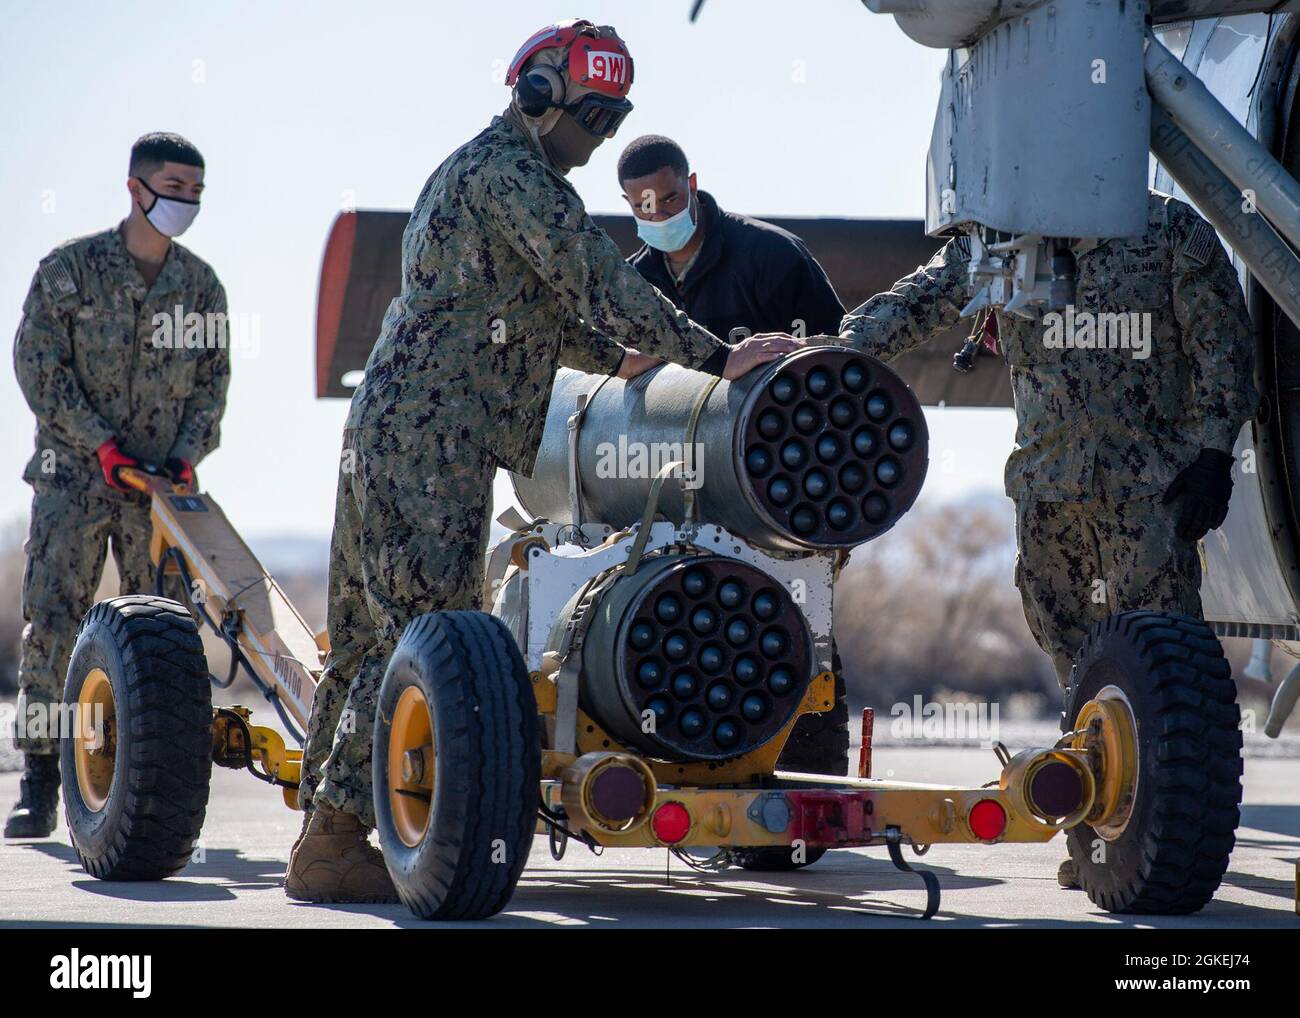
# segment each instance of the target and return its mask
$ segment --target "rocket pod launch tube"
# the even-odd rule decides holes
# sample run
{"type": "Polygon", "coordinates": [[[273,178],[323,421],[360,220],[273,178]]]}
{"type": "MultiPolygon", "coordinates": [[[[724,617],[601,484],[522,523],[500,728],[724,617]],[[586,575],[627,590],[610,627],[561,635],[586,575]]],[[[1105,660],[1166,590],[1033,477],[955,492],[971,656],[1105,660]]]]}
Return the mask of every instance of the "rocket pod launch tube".
{"type": "MultiPolygon", "coordinates": [[[[559,523],[573,523],[569,474],[570,418],[576,414],[580,395],[589,397],[575,437],[583,520],[624,527],[641,518],[654,474],[668,461],[684,459],[698,522],[718,524],[764,548],[787,551],[811,551],[854,547],[884,533],[910,508],[923,483],[928,461],[928,433],[919,401],[901,378],[877,359],[838,346],[804,348],[731,382],[668,363],[630,381],[562,369],[558,372],[532,478],[511,473],[516,494],[527,513],[559,523]],[[700,400],[693,436],[690,422],[700,400]]],[[[687,494],[681,481],[671,481],[662,489],[658,510],[675,523],[684,521],[687,494]]]]}

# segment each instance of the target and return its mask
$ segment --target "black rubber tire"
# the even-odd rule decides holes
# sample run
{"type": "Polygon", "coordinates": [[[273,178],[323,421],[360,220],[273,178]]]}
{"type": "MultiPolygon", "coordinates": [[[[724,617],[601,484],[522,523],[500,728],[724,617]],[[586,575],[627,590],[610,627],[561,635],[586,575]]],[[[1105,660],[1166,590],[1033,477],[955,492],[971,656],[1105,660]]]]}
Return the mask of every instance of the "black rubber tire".
{"type": "Polygon", "coordinates": [[[60,739],[62,786],[66,818],[74,849],[86,873],[103,880],[151,881],[163,879],[183,869],[191,858],[206,816],[212,764],[212,707],[207,665],[198,631],[187,609],[175,601],[150,595],[130,595],[99,602],[84,617],[70,658],[63,703],[76,704],[89,671],[100,667],[108,676],[115,702],[117,742],[112,783],[102,809],[94,812],[86,805],[77,781],[75,739],[60,739]]]}
{"type": "Polygon", "coordinates": [[[373,751],[375,809],[381,849],[400,897],[412,912],[424,919],[463,920],[487,918],[501,910],[510,900],[530,852],[539,809],[540,743],[537,707],[527,669],[512,634],[499,619],[481,612],[453,611],[425,614],[407,626],[391,659],[380,690],[373,751]],[[388,749],[393,712],[402,691],[417,684],[428,703],[433,725],[436,765],[428,832],[417,846],[407,846],[397,834],[388,800],[388,749]],[[505,860],[495,860],[503,847],[505,860]]]}
{"type": "Polygon", "coordinates": [[[1079,885],[1094,903],[1110,912],[1137,914],[1189,914],[1209,903],[1228,866],[1239,818],[1242,771],[1240,717],[1230,667],[1209,625],[1187,616],[1146,610],[1116,614],[1094,625],[1076,657],[1067,694],[1062,730],[1071,730],[1081,708],[1104,686],[1117,685],[1129,699],[1136,721],[1139,759],[1136,795],[1128,824],[1115,840],[1106,842],[1085,822],[1067,832],[1068,851],[1077,868],[1079,885]],[[1093,862],[1094,852],[1104,852],[1105,862],[1093,862]]]}
{"type": "Polygon", "coordinates": [[[817,714],[805,714],[798,719],[792,732],[777,761],[777,770],[826,775],[844,776],[847,772],[850,737],[847,694],[840,657],[837,649],[833,648],[832,664],[834,676],[834,705],[830,711],[817,714]]]}
{"type": "MultiPolygon", "coordinates": [[[[778,770],[815,774],[843,776],[847,773],[850,738],[847,693],[838,648],[833,648],[835,703],[831,710],[820,714],[805,714],[799,718],[778,759],[778,770]]],[[[812,865],[823,857],[827,849],[818,847],[807,849],[803,862],[795,862],[790,848],[765,846],[754,848],[738,848],[729,850],[730,862],[747,870],[770,872],[788,872],[812,865]]]]}

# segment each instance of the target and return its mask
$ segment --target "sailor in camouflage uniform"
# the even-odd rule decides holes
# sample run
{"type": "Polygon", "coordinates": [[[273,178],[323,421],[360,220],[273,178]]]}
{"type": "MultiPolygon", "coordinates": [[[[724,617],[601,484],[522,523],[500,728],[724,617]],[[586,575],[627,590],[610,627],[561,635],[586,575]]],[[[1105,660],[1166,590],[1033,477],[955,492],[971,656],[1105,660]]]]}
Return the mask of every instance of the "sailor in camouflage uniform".
{"type": "Polygon", "coordinates": [[[191,481],[193,466],[217,446],[230,372],[225,332],[226,295],[216,275],[206,263],[171,239],[184,231],[197,213],[204,173],[202,156],[195,147],[175,134],[145,135],[132,147],[128,185],[133,201],[129,217],[117,227],[63,244],[42,260],[25,301],[13,352],[19,384],[37,420],[35,451],[23,475],[34,491],[22,592],[23,629],[20,661],[17,747],[26,754],[20,800],[6,819],[5,837],[46,837],[54,828],[58,789],[58,732],[50,730],[48,705],[59,703],[75,633],[96,592],[109,542],[125,595],[153,590],[149,498],[119,485],[113,471],[141,460],[165,466],[177,480],[191,481]]]}
{"type": "MultiPolygon", "coordinates": [[[[1018,554],[1015,575],[1029,626],[1040,646],[1052,657],[1063,689],[1067,684],[1072,660],[1091,624],[1115,612],[1146,608],[1201,616],[1201,571],[1196,542],[1225,519],[1231,487],[1232,452],[1240,430],[1259,405],[1253,378],[1253,333],[1235,271],[1213,229],[1186,203],[1152,191],[1146,234],[1138,239],[1076,245],[1078,306],[1055,318],[996,314],[997,338],[1010,369],[1018,425],[1016,445],[1005,470],[1006,491],[1016,504],[1018,554]],[[1127,347],[1108,348],[1094,314],[1126,314],[1127,347]]],[[[930,262],[844,317],[840,335],[858,350],[889,359],[927,341],[955,323],[965,302],[969,251],[965,237],[950,241],[930,262]]]]}
{"type": "Polygon", "coordinates": [[[498,467],[531,473],[557,364],[630,378],[663,359],[734,378],[798,345],[787,337],[755,337],[731,348],[679,311],[623,260],[614,242],[591,219],[565,173],[583,164],[630,110],[631,57],[613,29],[577,20],[545,29],[526,42],[510,67],[511,106],[478,136],[452,154],[427,180],[403,236],[402,291],[390,306],[346,422],[331,554],[328,630],[331,650],[313,701],[299,798],[308,814],[291,858],[285,889],[292,898],[313,901],[396,901],[395,892],[379,853],[365,839],[375,822],[371,786],[371,746],[377,697],[387,661],[407,623],[430,610],[479,610],[493,476],[498,467]]]}

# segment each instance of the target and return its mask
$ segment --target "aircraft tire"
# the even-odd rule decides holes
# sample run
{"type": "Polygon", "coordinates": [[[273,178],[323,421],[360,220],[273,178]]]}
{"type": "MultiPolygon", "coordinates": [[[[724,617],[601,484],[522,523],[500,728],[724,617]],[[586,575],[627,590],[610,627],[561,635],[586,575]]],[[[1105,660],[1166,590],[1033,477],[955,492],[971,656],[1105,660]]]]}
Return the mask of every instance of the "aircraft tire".
{"type": "Polygon", "coordinates": [[[70,660],[64,695],[65,715],[77,727],[59,742],[65,813],[73,847],[85,871],[101,880],[158,881],[179,871],[191,860],[205,818],[212,764],[212,707],[208,668],[195,622],[183,604],[151,595],[130,595],[99,602],[83,618],[70,660]]]}
{"type": "Polygon", "coordinates": [[[1068,849],[1078,871],[1078,884],[1095,904],[1110,912],[1138,914],[1189,914],[1208,904],[1228,867],[1239,817],[1242,737],[1235,685],[1221,646],[1207,623],[1184,615],[1135,610],[1114,615],[1094,625],[1074,661],[1062,729],[1071,732],[1085,705],[1096,697],[1122,695],[1129,705],[1136,730],[1136,779],[1119,820],[1092,826],[1086,821],[1067,831],[1068,849]]]}
{"type": "Polygon", "coordinates": [[[482,919],[501,911],[511,897],[530,853],[539,808],[540,746],[538,710],[527,669],[514,639],[501,620],[481,612],[449,611],[422,615],[406,628],[389,663],[380,691],[373,750],[375,808],[381,849],[400,898],[418,917],[437,920],[482,919]]]}

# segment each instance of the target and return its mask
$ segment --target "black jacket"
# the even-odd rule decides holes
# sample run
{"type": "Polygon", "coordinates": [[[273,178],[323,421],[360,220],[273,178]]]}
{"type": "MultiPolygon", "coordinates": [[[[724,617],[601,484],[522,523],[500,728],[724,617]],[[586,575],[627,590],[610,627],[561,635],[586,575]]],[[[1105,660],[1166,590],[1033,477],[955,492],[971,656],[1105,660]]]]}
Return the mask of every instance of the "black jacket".
{"type": "Polygon", "coordinates": [[[720,210],[712,195],[698,190],[700,224],[704,231],[704,243],[680,288],[675,283],[662,253],[644,245],[627,260],[648,280],[694,320],[718,336],[733,343],[755,332],[793,332],[796,319],[803,322],[803,335],[838,334],[844,309],[823,269],[798,236],[768,223],[720,210]],[[735,329],[749,330],[734,335],[735,329]]]}

